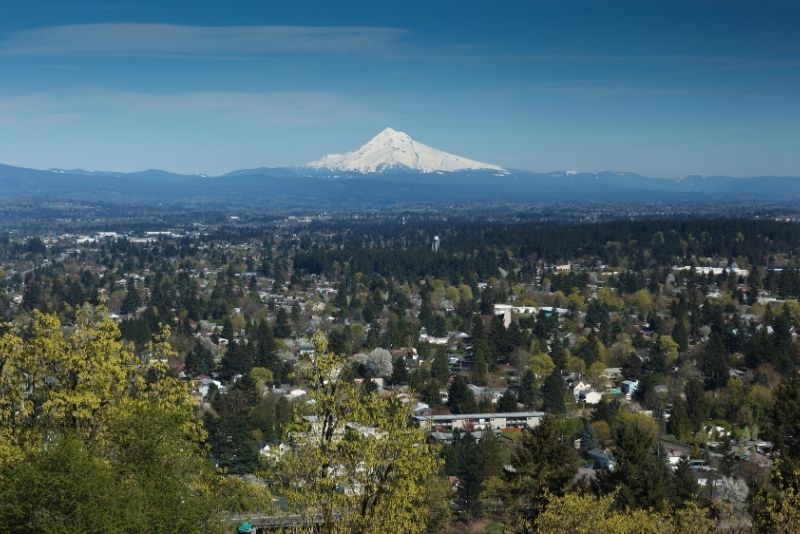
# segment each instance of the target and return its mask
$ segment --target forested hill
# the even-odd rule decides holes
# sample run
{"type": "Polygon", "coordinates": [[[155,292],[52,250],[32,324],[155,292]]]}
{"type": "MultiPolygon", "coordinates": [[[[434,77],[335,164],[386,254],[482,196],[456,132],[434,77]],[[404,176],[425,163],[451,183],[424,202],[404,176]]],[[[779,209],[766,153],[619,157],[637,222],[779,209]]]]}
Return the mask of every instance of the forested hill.
{"type": "Polygon", "coordinates": [[[447,278],[457,274],[472,273],[478,278],[495,275],[498,267],[508,270],[515,266],[513,258],[554,263],[577,257],[596,258],[607,265],[618,265],[623,257],[629,269],[633,270],[679,262],[691,262],[692,257],[745,257],[754,263],[763,263],[772,254],[782,251],[796,251],[800,242],[800,228],[797,224],[765,220],[719,219],[616,221],[593,224],[488,223],[484,222],[455,225],[443,223],[406,226],[396,222],[354,226],[336,233],[330,242],[306,243],[294,258],[295,267],[314,273],[322,273],[346,262],[357,272],[378,272],[403,279],[419,279],[430,275],[447,278]],[[441,241],[439,254],[430,254],[430,241],[437,234],[441,241]]]}

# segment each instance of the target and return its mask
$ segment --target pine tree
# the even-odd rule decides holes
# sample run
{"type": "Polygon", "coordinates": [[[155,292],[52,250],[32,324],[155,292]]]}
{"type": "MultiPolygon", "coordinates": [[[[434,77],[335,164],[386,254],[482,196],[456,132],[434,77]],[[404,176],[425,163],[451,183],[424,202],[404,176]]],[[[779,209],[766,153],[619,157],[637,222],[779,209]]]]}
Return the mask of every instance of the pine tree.
{"type": "Polygon", "coordinates": [[[475,347],[475,360],[477,361],[478,358],[482,359],[488,367],[494,367],[495,361],[495,351],[491,343],[487,340],[478,340],[475,347]]]}
{"type": "Polygon", "coordinates": [[[393,364],[393,368],[391,378],[391,383],[394,385],[400,385],[407,384],[409,380],[409,375],[405,360],[401,355],[394,360],[393,364]]]}
{"type": "Polygon", "coordinates": [[[584,451],[592,450],[598,447],[598,442],[596,432],[592,424],[588,420],[584,420],[583,429],[581,435],[581,449],[584,451]]]}
{"type": "Polygon", "coordinates": [[[232,323],[229,317],[225,317],[220,335],[220,337],[225,339],[231,342],[234,340],[234,333],[232,323]]]}
{"type": "Polygon", "coordinates": [[[498,400],[497,405],[497,411],[502,413],[505,412],[513,412],[517,411],[517,398],[513,391],[507,390],[498,400]]]}
{"type": "Polygon", "coordinates": [[[800,373],[794,371],[789,376],[785,377],[775,393],[775,402],[773,407],[768,413],[768,420],[770,424],[768,435],[773,442],[775,450],[781,457],[780,467],[787,480],[793,479],[791,472],[800,468],[800,373]]]}
{"type": "Polygon", "coordinates": [[[673,497],[676,506],[682,506],[688,503],[696,501],[699,491],[699,487],[696,479],[691,469],[688,458],[682,457],[676,467],[673,478],[673,497]]]}
{"type": "Polygon", "coordinates": [[[522,380],[521,378],[518,394],[518,401],[528,407],[532,406],[536,400],[536,377],[532,370],[528,369],[523,375],[522,380]]]}
{"type": "Polygon", "coordinates": [[[565,391],[565,386],[562,378],[560,369],[556,368],[547,378],[544,383],[542,393],[544,405],[544,410],[549,413],[558,414],[564,413],[566,408],[564,399],[565,391]]]}
{"type": "Polygon", "coordinates": [[[284,307],[280,307],[277,312],[275,326],[273,330],[275,336],[279,338],[286,338],[290,337],[292,332],[288,322],[288,315],[284,307]]]}
{"type": "Polygon", "coordinates": [[[453,414],[474,413],[477,411],[477,404],[474,396],[461,376],[457,376],[453,381],[448,390],[448,406],[453,414]]]}
{"type": "Polygon", "coordinates": [[[686,383],[685,389],[686,403],[686,410],[692,432],[697,432],[700,428],[702,424],[709,416],[709,404],[702,383],[696,379],[689,379],[686,383]]]}
{"type": "Polygon", "coordinates": [[[574,448],[565,439],[556,419],[548,414],[536,427],[524,431],[522,438],[512,453],[511,464],[513,469],[506,474],[506,498],[511,514],[519,520],[530,522],[541,511],[552,496],[562,495],[573,479],[577,469],[578,456],[574,448]]]}
{"type": "Polygon", "coordinates": [[[488,374],[488,365],[481,351],[477,351],[474,358],[472,370],[472,382],[477,385],[482,386],[486,385],[488,374]]]}
{"type": "Polygon", "coordinates": [[[273,332],[266,320],[261,320],[258,325],[255,332],[253,342],[255,346],[255,364],[264,367],[275,370],[279,363],[275,354],[276,346],[273,332]]]}
{"type": "Polygon", "coordinates": [[[140,298],[132,279],[127,282],[127,290],[126,295],[122,303],[120,310],[123,314],[131,314],[136,312],[141,303],[140,298]]]}
{"type": "Polygon", "coordinates": [[[434,357],[431,366],[431,377],[440,384],[447,384],[449,377],[449,365],[446,353],[443,347],[437,347],[433,349],[434,353],[434,357]]]}
{"type": "Polygon", "coordinates": [[[680,441],[684,441],[690,437],[690,429],[691,425],[688,414],[687,406],[687,402],[682,399],[678,398],[674,401],[672,411],[670,415],[668,426],[668,431],[675,436],[676,439],[680,441]]]}
{"type": "Polygon", "coordinates": [[[458,473],[459,479],[458,496],[468,514],[473,517],[478,517],[481,512],[481,506],[480,497],[483,490],[483,484],[485,479],[484,458],[481,448],[469,432],[461,436],[457,444],[459,469],[458,473]]]}
{"type": "Polygon", "coordinates": [[[677,319],[671,335],[673,339],[678,345],[681,352],[687,351],[688,345],[688,334],[685,326],[683,317],[682,316],[677,319]]]}
{"type": "Polygon", "coordinates": [[[705,346],[701,362],[701,369],[705,377],[705,384],[707,389],[715,389],[726,385],[728,378],[728,366],[726,352],[722,336],[717,332],[712,332],[708,341],[705,346]]]}
{"type": "Polygon", "coordinates": [[[615,440],[614,455],[616,463],[614,470],[601,472],[598,478],[599,486],[608,493],[618,488],[617,501],[620,507],[663,509],[667,503],[669,474],[664,461],[656,452],[655,441],[657,429],[652,417],[636,414],[628,414],[617,421],[614,436],[615,440]]]}
{"type": "Polygon", "coordinates": [[[215,364],[212,352],[205,348],[198,342],[187,355],[185,361],[185,366],[186,372],[190,375],[208,375],[214,369],[215,364]]]}

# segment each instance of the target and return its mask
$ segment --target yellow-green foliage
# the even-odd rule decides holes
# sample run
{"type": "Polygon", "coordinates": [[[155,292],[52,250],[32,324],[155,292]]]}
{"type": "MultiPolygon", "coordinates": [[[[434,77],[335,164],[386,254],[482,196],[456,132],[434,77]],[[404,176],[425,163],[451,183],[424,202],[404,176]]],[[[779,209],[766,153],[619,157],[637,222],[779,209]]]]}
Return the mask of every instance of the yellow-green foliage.
{"type": "Polygon", "coordinates": [[[613,509],[613,495],[599,497],[570,493],[560,497],[553,497],[535,522],[535,532],[542,534],[592,534],[600,532],[607,534],[700,534],[709,533],[714,530],[714,522],[707,518],[707,512],[691,503],[684,508],[673,512],[658,512],[650,510],[630,510],[622,512],[613,509]]]}
{"type": "Polygon", "coordinates": [[[151,402],[182,414],[182,429],[193,438],[202,438],[202,427],[192,415],[193,406],[187,387],[177,379],[168,375],[166,365],[160,360],[174,354],[166,340],[170,333],[166,328],[148,348],[152,360],[145,363],[121,340],[117,324],[109,319],[104,309],[86,307],[79,311],[74,329],[67,335],[56,317],[35,311],[29,335],[23,338],[15,327],[0,338],[0,464],[43,446],[45,439],[55,433],[69,432],[89,445],[102,446],[112,422],[151,402]]]}
{"type": "Polygon", "coordinates": [[[213,469],[204,446],[205,435],[186,384],[170,374],[164,361],[175,355],[167,340],[170,333],[166,327],[147,347],[143,357],[134,353],[131,346],[122,341],[116,323],[109,319],[104,309],[86,307],[79,311],[74,327],[65,330],[55,316],[34,312],[32,323],[24,333],[12,325],[0,339],[0,525],[27,525],[30,531],[67,532],[113,531],[117,532],[212,531],[220,519],[222,506],[236,508],[243,503],[263,502],[265,490],[231,482],[223,485],[213,469]]]}
{"type": "Polygon", "coordinates": [[[800,481],[800,470],[795,469],[785,478],[780,469],[780,462],[771,479],[775,489],[759,491],[754,498],[753,507],[753,523],[757,532],[800,532],[800,492],[797,488],[800,481]]]}
{"type": "Polygon", "coordinates": [[[373,393],[365,394],[351,381],[340,376],[346,357],[328,352],[326,339],[319,333],[314,339],[316,351],[301,371],[309,387],[307,413],[314,418],[310,421],[298,414],[289,431],[292,449],[283,456],[277,467],[285,494],[296,511],[308,517],[319,517],[322,521],[321,529],[326,532],[418,532],[424,529],[429,515],[428,481],[438,470],[440,462],[425,441],[423,431],[410,424],[410,406],[407,401],[396,397],[382,398],[373,393]]]}

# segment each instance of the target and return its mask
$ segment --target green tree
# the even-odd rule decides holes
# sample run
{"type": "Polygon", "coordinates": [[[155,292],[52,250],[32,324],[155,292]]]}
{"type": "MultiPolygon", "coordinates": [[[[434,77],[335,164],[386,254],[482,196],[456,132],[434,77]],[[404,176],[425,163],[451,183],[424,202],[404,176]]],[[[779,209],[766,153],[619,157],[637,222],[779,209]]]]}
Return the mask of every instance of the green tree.
{"type": "Polygon", "coordinates": [[[775,394],[775,401],[768,413],[769,428],[768,433],[774,445],[775,450],[780,454],[781,459],[780,466],[784,476],[781,482],[785,484],[795,479],[790,475],[800,469],[800,373],[794,371],[782,380],[775,394]]]}
{"type": "Polygon", "coordinates": [[[517,398],[513,391],[507,389],[497,401],[497,411],[501,413],[506,412],[513,412],[517,411],[517,398]]]}
{"type": "Polygon", "coordinates": [[[398,356],[393,362],[392,373],[390,380],[393,385],[403,385],[408,383],[410,377],[405,360],[402,356],[398,356]]]}
{"type": "Polygon", "coordinates": [[[580,440],[581,440],[581,450],[587,451],[598,447],[597,435],[593,425],[586,419],[584,422],[580,440]]]}
{"type": "Polygon", "coordinates": [[[126,295],[121,306],[121,312],[125,314],[131,314],[136,312],[141,303],[141,301],[132,279],[128,281],[126,295]]]}
{"type": "Polygon", "coordinates": [[[536,378],[534,372],[529,369],[523,375],[520,381],[520,385],[517,397],[519,402],[529,407],[533,405],[536,400],[536,378]]]}
{"type": "Polygon", "coordinates": [[[534,374],[537,380],[538,380],[537,385],[541,385],[548,376],[555,370],[556,366],[552,358],[548,355],[544,353],[541,353],[531,356],[531,370],[534,374]]]}
{"type": "Polygon", "coordinates": [[[692,378],[687,381],[685,386],[686,406],[686,411],[692,432],[697,432],[700,428],[702,424],[709,416],[709,404],[702,384],[699,380],[692,378]]]}
{"type": "Polygon", "coordinates": [[[709,534],[716,530],[714,522],[708,518],[705,510],[692,503],[683,508],[665,512],[638,509],[621,511],[615,508],[613,496],[609,495],[600,497],[570,493],[563,496],[553,498],[535,522],[535,531],[539,534],[559,534],[568,532],[575,534],[592,534],[600,531],[606,534],[709,534]]]}
{"type": "Polygon", "coordinates": [[[215,363],[213,355],[209,349],[205,348],[199,341],[186,356],[185,361],[185,366],[186,372],[190,375],[208,375],[215,367],[215,363]]]}
{"type": "Polygon", "coordinates": [[[787,468],[780,465],[771,475],[770,487],[760,488],[753,497],[752,513],[754,532],[800,532],[800,490],[798,490],[800,478],[800,470],[787,468]]]}
{"type": "Polygon", "coordinates": [[[411,406],[399,397],[382,398],[374,394],[362,394],[357,386],[339,373],[346,363],[346,357],[329,352],[325,337],[318,333],[314,338],[315,354],[301,363],[299,370],[309,390],[305,417],[298,412],[288,433],[291,448],[279,461],[276,471],[282,483],[282,489],[294,510],[308,517],[319,516],[321,532],[371,532],[377,524],[387,531],[419,532],[424,530],[429,515],[426,482],[439,469],[439,461],[426,443],[424,433],[411,423],[411,406]]]}
{"type": "Polygon", "coordinates": [[[284,307],[280,307],[277,312],[275,324],[273,331],[275,336],[279,338],[287,338],[291,336],[291,328],[288,321],[289,321],[288,315],[284,307]]]}
{"type": "Polygon", "coordinates": [[[651,360],[654,371],[660,373],[664,373],[673,367],[677,359],[679,351],[679,345],[673,340],[671,336],[665,335],[660,335],[654,344],[651,353],[651,360]]]}
{"type": "Polygon", "coordinates": [[[511,465],[512,469],[506,474],[506,499],[515,524],[531,523],[541,511],[552,496],[562,495],[572,481],[578,467],[578,457],[576,451],[565,438],[556,419],[552,416],[546,416],[536,428],[525,430],[522,438],[512,454],[511,465]]]}
{"type": "Polygon", "coordinates": [[[617,490],[616,500],[620,508],[650,508],[662,510],[667,504],[669,476],[665,463],[656,453],[655,441],[657,433],[655,421],[648,416],[639,414],[623,414],[617,420],[614,435],[615,440],[614,455],[616,464],[614,470],[602,472],[598,478],[601,487],[608,493],[617,490]]]}
{"type": "Polygon", "coordinates": [[[544,383],[542,392],[544,404],[544,410],[550,413],[557,414],[565,413],[565,405],[564,396],[566,391],[564,382],[562,378],[560,369],[556,368],[547,378],[544,383]]]}
{"type": "Polygon", "coordinates": [[[688,458],[682,457],[678,463],[675,470],[673,480],[674,486],[673,499],[677,506],[682,506],[687,503],[696,502],[698,497],[699,487],[696,479],[689,464],[688,458]]]}
{"type": "Polygon", "coordinates": [[[453,414],[474,413],[477,411],[477,404],[474,396],[461,376],[457,376],[451,384],[448,390],[448,407],[453,414]]]}
{"type": "Polygon", "coordinates": [[[575,351],[576,355],[583,359],[585,362],[587,367],[596,362],[604,362],[605,360],[606,348],[594,331],[591,331],[588,337],[579,343],[575,351]]]}
{"type": "Polygon", "coordinates": [[[459,467],[457,473],[459,478],[458,497],[465,511],[473,518],[480,516],[481,512],[481,495],[486,476],[485,469],[485,460],[480,446],[469,432],[461,435],[455,445],[457,453],[459,467]]]}
{"type": "Polygon", "coordinates": [[[676,321],[675,325],[672,332],[671,336],[678,345],[680,352],[683,352],[687,350],[689,341],[687,332],[683,318],[679,317],[676,321]]]}
{"type": "Polygon", "coordinates": [[[704,349],[701,361],[701,369],[705,378],[705,385],[707,389],[714,389],[725,386],[727,382],[729,369],[727,361],[727,355],[722,336],[717,332],[712,332],[709,339],[704,349]]]}
{"type": "Polygon", "coordinates": [[[472,382],[477,385],[482,386],[487,385],[488,371],[488,365],[482,351],[476,351],[474,358],[472,370],[472,382]]]}
{"type": "Polygon", "coordinates": [[[35,312],[29,335],[22,337],[12,327],[0,339],[0,524],[34,529],[49,517],[48,532],[62,524],[67,531],[93,531],[96,524],[120,525],[123,532],[164,531],[176,528],[189,531],[212,530],[220,512],[221,480],[215,474],[202,444],[206,434],[194,415],[195,405],[185,384],[171,376],[162,360],[175,355],[166,341],[170,334],[166,328],[146,349],[151,358],[145,362],[122,341],[116,323],[109,318],[103,308],[81,308],[71,334],[66,335],[56,317],[35,312]]]}
{"type": "Polygon", "coordinates": [[[448,382],[449,374],[449,370],[448,359],[444,347],[437,347],[433,349],[434,353],[434,357],[431,366],[431,376],[440,384],[445,384],[448,382]]]}

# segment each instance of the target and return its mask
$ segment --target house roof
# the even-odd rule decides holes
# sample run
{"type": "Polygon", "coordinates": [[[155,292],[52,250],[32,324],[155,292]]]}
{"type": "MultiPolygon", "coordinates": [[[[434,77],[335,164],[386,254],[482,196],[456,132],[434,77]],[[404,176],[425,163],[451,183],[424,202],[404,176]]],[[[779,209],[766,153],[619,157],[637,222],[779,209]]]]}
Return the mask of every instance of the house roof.
{"type": "Polygon", "coordinates": [[[442,415],[424,415],[414,416],[414,419],[421,421],[449,421],[454,420],[477,419],[506,418],[544,417],[545,412],[533,411],[528,412],[511,412],[489,413],[456,414],[442,415]]]}

